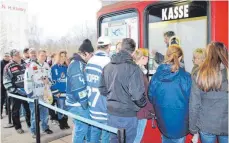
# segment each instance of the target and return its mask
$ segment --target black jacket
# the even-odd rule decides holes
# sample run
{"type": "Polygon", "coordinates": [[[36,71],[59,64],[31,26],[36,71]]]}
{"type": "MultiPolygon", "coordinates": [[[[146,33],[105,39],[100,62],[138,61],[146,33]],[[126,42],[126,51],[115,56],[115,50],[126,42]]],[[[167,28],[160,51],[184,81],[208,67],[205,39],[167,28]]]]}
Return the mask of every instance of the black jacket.
{"type": "Polygon", "coordinates": [[[1,60],[1,85],[3,85],[3,74],[4,68],[9,62],[10,61],[1,60]]]}
{"type": "Polygon", "coordinates": [[[112,58],[110,63],[104,68],[101,80],[101,85],[99,88],[101,95],[106,95],[107,97],[107,102],[108,114],[109,114],[121,117],[135,117],[137,112],[141,108],[145,106],[146,104],[146,99],[144,95],[145,90],[144,85],[144,81],[143,74],[139,66],[134,63],[131,56],[128,52],[124,51],[120,51],[117,55],[112,58]]]}
{"type": "Polygon", "coordinates": [[[228,134],[228,87],[227,70],[223,68],[222,73],[222,86],[220,90],[218,91],[213,91],[205,92],[199,89],[196,83],[195,78],[196,80],[196,75],[193,76],[192,88],[191,93],[189,104],[189,126],[190,132],[194,134],[198,132],[204,132],[216,135],[223,135],[227,136],[228,134]]]}
{"type": "Polygon", "coordinates": [[[3,82],[4,86],[9,93],[20,95],[26,96],[24,89],[24,76],[26,65],[26,63],[22,61],[21,65],[13,61],[10,62],[10,63],[6,65],[4,69],[3,82]]]}

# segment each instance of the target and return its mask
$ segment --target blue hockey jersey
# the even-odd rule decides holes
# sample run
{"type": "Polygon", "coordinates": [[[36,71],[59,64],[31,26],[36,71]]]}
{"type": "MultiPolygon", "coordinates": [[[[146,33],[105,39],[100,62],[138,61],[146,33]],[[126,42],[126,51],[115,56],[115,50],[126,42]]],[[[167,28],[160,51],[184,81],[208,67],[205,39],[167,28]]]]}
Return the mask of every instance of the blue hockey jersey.
{"type": "Polygon", "coordinates": [[[88,99],[90,115],[92,119],[101,122],[106,122],[107,120],[107,104],[106,97],[100,94],[98,87],[100,86],[100,82],[103,69],[110,61],[110,59],[107,53],[103,51],[99,50],[98,50],[95,54],[88,62],[85,69],[86,69],[86,75],[88,94],[88,99]]]}
{"type": "Polygon", "coordinates": [[[85,78],[85,71],[84,73],[86,63],[83,60],[79,55],[74,56],[74,60],[72,60],[68,68],[67,72],[67,76],[66,95],[66,105],[71,106],[81,106],[84,108],[86,108],[88,100],[87,93],[87,86],[85,78]]]}
{"type": "Polygon", "coordinates": [[[56,94],[60,93],[60,98],[65,98],[66,96],[66,82],[67,68],[69,68],[65,65],[62,65],[56,64],[52,66],[51,71],[51,72],[53,83],[51,88],[53,96],[55,97],[53,98],[57,98],[56,94]]]}

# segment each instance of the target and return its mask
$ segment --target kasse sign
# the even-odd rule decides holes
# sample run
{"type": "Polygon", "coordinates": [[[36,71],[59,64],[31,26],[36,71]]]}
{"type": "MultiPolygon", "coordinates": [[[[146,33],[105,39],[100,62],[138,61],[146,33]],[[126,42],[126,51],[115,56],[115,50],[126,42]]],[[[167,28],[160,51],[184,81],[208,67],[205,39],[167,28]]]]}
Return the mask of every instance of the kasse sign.
{"type": "Polygon", "coordinates": [[[188,18],[189,16],[189,5],[182,5],[180,6],[165,8],[162,9],[162,19],[163,21],[168,20],[173,20],[177,19],[188,18]]]}

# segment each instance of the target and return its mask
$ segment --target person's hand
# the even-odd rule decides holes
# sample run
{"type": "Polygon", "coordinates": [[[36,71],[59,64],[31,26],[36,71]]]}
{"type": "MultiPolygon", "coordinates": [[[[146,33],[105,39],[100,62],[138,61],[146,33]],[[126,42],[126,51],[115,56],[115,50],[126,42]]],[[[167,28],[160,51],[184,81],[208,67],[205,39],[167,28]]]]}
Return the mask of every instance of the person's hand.
{"type": "Polygon", "coordinates": [[[47,77],[43,77],[45,78],[42,78],[42,80],[45,85],[49,84],[49,79],[47,77]]]}
{"type": "Polygon", "coordinates": [[[57,96],[55,97],[58,97],[58,99],[61,95],[61,93],[59,93],[55,95],[57,96]]]}

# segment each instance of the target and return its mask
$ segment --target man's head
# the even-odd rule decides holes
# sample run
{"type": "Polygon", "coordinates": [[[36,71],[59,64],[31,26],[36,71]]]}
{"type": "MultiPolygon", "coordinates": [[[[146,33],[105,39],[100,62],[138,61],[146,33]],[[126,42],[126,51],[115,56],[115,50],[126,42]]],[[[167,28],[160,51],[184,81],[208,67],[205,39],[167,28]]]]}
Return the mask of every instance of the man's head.
{"type": "Polygon", "coordinates": [[[20,52],[18,50],[14,49],[10,51],[10,55],[13,61],[17,62],[18,63],[22,62],[21,61],[21,59],[20,52]]]}
{"type": "Polygon", "coordinates": [[[98,38],[97,44],[97,48],[100,50],[106,51],[108,54],[110,52],[111,42],[110,38],[106,36],[102,36],[98,38]]]}
{"type": "Polygon", "coordinates": [[[46,51],[44,50],[39,50],[38,53],[38,62],[43,64],[46,60],[47,56],[46,55],[46,51]]]}
{"type": "Polygon", "coordinates": [[[24,60],[25,59],[29,59],[29,48],[25,48],[23,51],[24,60]]]}
{"type": "Polygon", "coordinates": [[[164,33],[164,41],[168,48],[169,44],[169,41],[172,36],[175,36],[175,33],[172,31],[168,31],[164,33]]]}
{"type": "Polygon", "coordinates": [[[34,48],[30,48],[29,51],[29,58],[32,60],[36,60],[37,59],[36,50],[34,48]]]}
{"type": "Polygon", "coordinates": [[[88,60],[92,57],[94,50],[90,40],[89,39],[85,39],[81,45],[79,49],[79,53],[82,59],[86,62],[88,62],[88,60]]]}
{"type": "Polygon", "coordinates": [[[134,53],[136,48],[136,44],[134,40],[130,38],[125,38],[122,40],[121,49],[126,51],[130,53],[131,54],[133,54],[134,53]]]}
{"type": "Polygon", "coordinates": [[[2,58],[6,61],[10,61],[10,55],[7,51],[5,54],[4,52],[4,57],[2,58]]]}

